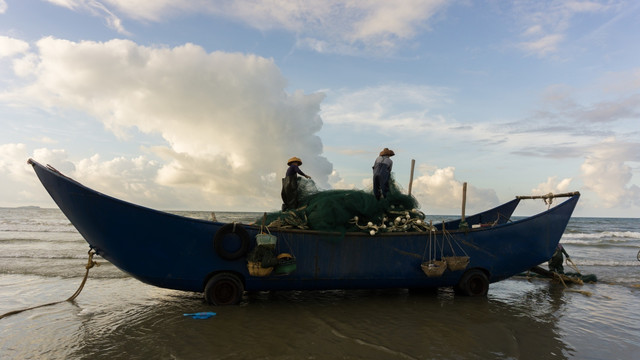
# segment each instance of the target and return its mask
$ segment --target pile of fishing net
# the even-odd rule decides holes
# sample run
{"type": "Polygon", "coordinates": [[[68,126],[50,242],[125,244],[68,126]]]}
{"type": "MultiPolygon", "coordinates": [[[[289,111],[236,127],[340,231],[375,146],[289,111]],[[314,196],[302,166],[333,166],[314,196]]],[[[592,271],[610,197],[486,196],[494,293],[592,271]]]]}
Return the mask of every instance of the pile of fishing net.
{"type": "Polygon", "coordinates": [[[298,182],[298,192],[299,208],[275,212],[267,214],[265,223],[270,227],[281,228],[294,228],[341,233],[359,231],[367,232],[373,235],[379,232],[406,231],[426,231],[430,226],[424,222],[425,216],[419,209],[419,204],[415,198],[403,193],[393,178],[390,179],[390,190],[386,198],[376,199],[372,191],[356,190],[331,190],[319,191],[312,180],[300,178],[298,182]]]}

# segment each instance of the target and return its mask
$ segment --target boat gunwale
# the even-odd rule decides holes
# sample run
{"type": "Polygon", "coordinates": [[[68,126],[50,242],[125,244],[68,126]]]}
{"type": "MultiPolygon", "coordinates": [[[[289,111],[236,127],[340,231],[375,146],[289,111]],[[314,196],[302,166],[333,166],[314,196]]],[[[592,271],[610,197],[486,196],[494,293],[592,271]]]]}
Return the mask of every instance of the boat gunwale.
{"type": "MultiPolygon", "coordinates": [[[[360,232],[350,231],[346,232],[288,228],[263,226],[272,231],[279,233],[305,234],[314,235],[336,237],[385,237],[414,236],[424,236],[430,233],[438,235],[445,233],[456,234],[491,230],[501,227],[513,225],[521,222],[531,220],[549,213],[565,204],[573,198],[581,194],[575,191],[568,199],[542,212],[513,221],[486,227],[448,230],[399,232],[384,232],[371,235],[366,232],[360,232]]],[[[201,219],[172,213],[167,211],[155,209],[150,207],[141,205],[109,195],[89,187],[74,179],[65,175],[50,165],[43,165],[34,160],[30,157],[27,163],[35,167],[37,166],[42,169],[66,181],[69,181],[95,195],[113,201],[126,204],[134,207],[161,215],[175,218],[209,225],[222,226],[226,224],[234,222],[224,222],[201,219]]],[[[262,226],[255,223],[248,223],[236,222],[236,223],[244,226],[256,231],[261,231],[262,226]]],[[[517,195],[515,198],[485,211],[490,211],[519,198],[517,195]]],[[[461,218],[456,218],[449,221],[457,221],[461,218]]],[[[441,221],[444,225],[447,222],[441,221]]]]}

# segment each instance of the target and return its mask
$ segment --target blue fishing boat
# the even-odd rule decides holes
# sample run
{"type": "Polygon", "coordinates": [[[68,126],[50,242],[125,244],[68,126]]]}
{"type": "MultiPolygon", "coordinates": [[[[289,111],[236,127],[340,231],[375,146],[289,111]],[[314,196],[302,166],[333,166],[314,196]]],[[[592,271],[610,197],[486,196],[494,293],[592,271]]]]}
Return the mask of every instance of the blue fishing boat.
{"type": "Polygon", "coordinates": [[[567,200],[539,214],[515,221],[509,220],[521,198],[515,199],[493,209],[465,218],[467,226],[462,227],[459,220],[428,227],[428,231],[378,233],[373,236],[366,232],[350,232],[337,236],[333,232],[267,227],[256,224],[226,223],[189,218],[151,209],[114,198],[91,189],[62,174],[54,168],[29,159],[39,179],[58,206],[96,253],[123,271],[145,283],[164,288],[204,293],[207,303],[222,305],[239,303],[245,291],[406,288],[414,289],[453,287],[458,293],[470,296],[486,296],[490,284],[520,273],[548,260],[552,255],[565,229],[580,196],[578,192],[566,194],[567,200]],[[258,244],[261,238],[272,241],[271,248],[283,262],[275,266],[276,271],[256,272],[248,256],[263,244],[258,244]]]}

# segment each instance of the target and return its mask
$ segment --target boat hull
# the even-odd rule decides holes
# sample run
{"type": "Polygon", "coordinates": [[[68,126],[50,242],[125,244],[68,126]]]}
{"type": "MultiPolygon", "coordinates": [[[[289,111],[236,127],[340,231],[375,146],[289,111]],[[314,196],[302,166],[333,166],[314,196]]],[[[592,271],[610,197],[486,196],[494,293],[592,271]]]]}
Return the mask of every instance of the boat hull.
{"type": "MultiPolygon", "coordinates": [[[[348,233],[343,235],[304,230],[270,230],[277,238],[277,252],[293,254],[296,259],[296,270],[288,275],[251,276],[248,270],[246,252],[236,259],[229,260],[219,252],[235,252],[242,241],[236,232],[221,238],[217,252],[213,239],[225,223],[188,218],[151,209],[123,201],[95,191],[63,175],[54,169],[29,160],[41,182],[59,207],[96,253],[130,275],[148,284],[165,288],[199,292],[204,292],[210,278],[219,273],[233,274],[242,284],[243,289],[251,291],[268,290],[300,290],[378,288],[428,288],[458,285],[466,271],[480,270],[490,282],[499,281],[524,271],[549,259],[561,237],[579,198],[579,194],[544,212],[522,220],[506,222],[517,205],[517,201],[512,201],[489,211],[467,218],[470,227],[477,223],[495,223],[495,225],[459,231],[455,221],[444,225],[448,232],[439,230],[431,233],[387,233],[371,236],[367,233],[348,233]],[[464,270],[447,270],[439,277],[426,276],[420,265],[430,258],[429,243],[442,249],[438,256],[467,255],[471,259],[464,270]]],[[[261,229],[256,226],[236,224],[245,230],[249,242],[247,252],[256,247],[255,238],[261,229]]]]}

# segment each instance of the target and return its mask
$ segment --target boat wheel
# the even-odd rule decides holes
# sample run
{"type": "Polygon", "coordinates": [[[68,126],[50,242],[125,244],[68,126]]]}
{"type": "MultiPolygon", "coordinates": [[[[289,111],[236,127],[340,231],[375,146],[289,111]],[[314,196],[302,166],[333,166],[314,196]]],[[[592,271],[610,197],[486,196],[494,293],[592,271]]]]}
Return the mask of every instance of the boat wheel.
{"type": "Polygon", "coordinates": [[[487,276],[482,270],[476,269],[472,269],[465,272],[457,286],[455,287],[456,293],[467,296],[474,297],[486,296],[488,292],[489,285],[489,281],[487,276]]]}
{"type": "Polygon", "coordinates": [[[230,305],[237,304],[242,298],[244,287],[240,279],[236,275],[229,273],[219,273],[211,278],[207,283],[204,293],[204,296],[207,303],[215,305],[230,305]]]}

